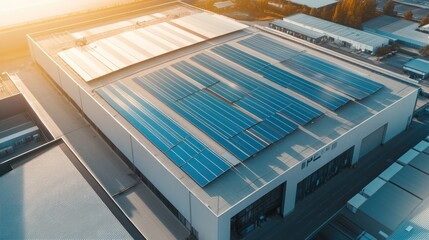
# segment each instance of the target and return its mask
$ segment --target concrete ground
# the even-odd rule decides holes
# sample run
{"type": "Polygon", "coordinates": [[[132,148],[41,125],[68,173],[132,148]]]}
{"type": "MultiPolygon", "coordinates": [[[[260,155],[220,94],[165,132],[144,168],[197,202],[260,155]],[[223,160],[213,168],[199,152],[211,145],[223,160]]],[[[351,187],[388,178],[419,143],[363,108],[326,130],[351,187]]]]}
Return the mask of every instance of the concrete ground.
{"type": "Polygon", "coordinates": [[[396,137],[384,145],[377,148],[359,161],[356,168],[343,170],[335,177],[297,205],[294,211],[283,219],[279,218],[273,219],[264,223],[262,227],[255,230],[243,238],[248,240],[259,239],[268,239],[272,240],[277,239],[305,239],[314,232],[345,205],[349,199],[357,193],[409,149],[415,145],[429,134],[429,116],[427,115],[419,119],[414,119],[409,129],[396,137]]]}
{"type": "Polygon", "coordinates": [[[65,141],[70,145],[75,154],[83,160],[83,164],[88,168],[107,191],[126,214],[147,239],[185,239],[190,233],[165,206],[135,175],[131,169],[120,159],[82,116],[79,112],[55,86],[48,80],[48,76],[43,73],[38,66],[34,64],[27,53],[21,53],[17,58],[6,61],[0,61],[0,72],[6,71],[10,73],[15,73],[19,78],[12,77],[17,86],[24,94],[29,102],[55,138],[63,137],[65,141]]]}

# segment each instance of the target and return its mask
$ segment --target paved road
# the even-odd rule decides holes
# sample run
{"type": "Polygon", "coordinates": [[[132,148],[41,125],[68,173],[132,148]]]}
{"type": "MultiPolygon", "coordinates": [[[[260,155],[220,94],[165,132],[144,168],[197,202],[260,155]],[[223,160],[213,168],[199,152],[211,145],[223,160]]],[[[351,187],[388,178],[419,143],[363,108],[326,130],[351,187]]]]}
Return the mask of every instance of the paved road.
{"type": "Polygon", "coordinates": [[[395,161],[404,153],[429,134],[429,116],[422,120],[414,120],[411,125],[410,129],[395,138],[383,146],[379,147],[368,155],[359,161],[356,169],[346,169],[303,201],[297,205],[295,211],[284,219],[274,220],[267,223],[261,228],[256,230],[249,235],[244,239],[291,239],[295,240],[304,239],[346,204],[346,202],[395,161]]]}

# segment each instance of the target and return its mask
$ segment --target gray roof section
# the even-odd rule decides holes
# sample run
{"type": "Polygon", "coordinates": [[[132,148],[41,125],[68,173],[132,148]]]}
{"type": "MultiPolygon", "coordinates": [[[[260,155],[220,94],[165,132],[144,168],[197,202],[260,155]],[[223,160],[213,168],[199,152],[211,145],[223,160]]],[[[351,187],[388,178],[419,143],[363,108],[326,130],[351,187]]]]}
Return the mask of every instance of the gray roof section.
{"type": "Polygon", "coordinates": [[[13,170],[0,177],[0,188],[1,196],[0,239],[133,239],[127,231],[100,198],[72,163],[69,158],[74,156],[65,144],[55,144],[33,154],[29,154],[15,166],[13,170]]]}
{"type": "MultiPolygon", "coordinates": [[[[407,165],[407,166],[403,167],[400,171],[391,178],[390,181],[391,182],[421,199],[425,199],[429,194],[429,175],[418,170],[417,169],[407,165]]],[[[388,199],[390,198],[385,198],[388,199]]]]}
{"type": "Polygon", "coordinates": [[[320,38],[326,35],[322,34],[324,33],[317,32],[309,29],[303,28],[294,24],[288,23],[287,23],[284,21],[280,20],[276,20],[272,22],[272,24],[292,31],[309,37],[316,39],[320,38]]]}
{"type": "Polygon", "coordinates": [[[404,66],[404,68],[416,70],[423,73],[428,74],[429,72],[429,61],[427,60],[417,58],[412,60],[411,60],[407,62],[404,66]]]}
{"type": "Polygon", "coordinates": [[[415,157],[409,164],[414,167],[425,173],[429,174],[429,155],[425,153],[421,153],[415,157]]]}
{"type": "Polygon", "coordinates": [[[387,183],[380,189],[358,209],[363,212],[367,215],[380,223],[382,223],[388,228],[393,231],[409,214],[417,205],[421,203],[421,200],[408,192],[396,186],[391,183],[387,183]]]}

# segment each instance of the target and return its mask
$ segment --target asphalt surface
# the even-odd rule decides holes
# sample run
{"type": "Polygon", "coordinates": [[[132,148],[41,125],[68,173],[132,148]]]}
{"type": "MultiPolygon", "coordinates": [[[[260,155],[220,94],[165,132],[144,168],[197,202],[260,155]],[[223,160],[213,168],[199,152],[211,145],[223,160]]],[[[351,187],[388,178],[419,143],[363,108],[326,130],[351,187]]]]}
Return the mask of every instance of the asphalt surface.
{"type": "Polygon", "coordinates": [[[429,134],[429,116],[425,116],[421,119],[414,119],[408,130],[402,133],[384,145],[377,148],[359,161],[355,168],[346,169],[341,172],[335,177],[297,205],[294,211],[283,219],[278,219],[268,222],[248,235],[243,239],[284,239],[305,239],[321,226],[347,203],[347,201],[357,193],[408,150],[414,146],[429,134]]]}

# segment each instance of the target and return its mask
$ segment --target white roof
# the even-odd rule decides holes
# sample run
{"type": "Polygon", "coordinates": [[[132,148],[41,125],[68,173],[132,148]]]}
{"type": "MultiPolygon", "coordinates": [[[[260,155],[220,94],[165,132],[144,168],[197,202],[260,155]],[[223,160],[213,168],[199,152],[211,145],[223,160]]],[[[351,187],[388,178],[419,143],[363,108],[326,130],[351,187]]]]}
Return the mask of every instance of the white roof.
{"type": "Polygon", "coordinates": [[[379,175],[379,178],[384,179],[382,180],[388,181],[398,172],[404,167],[397,163],[393,163],[393,164],[379,175]]]}
{"type": "Polygon", "coordinates": [[[410,163],[409,162],[415,158],[419,153],[419,152],[413,149],[411,149],[408,151],[400,157],[397,161],[402,164],[406,165],[410,163]]]}
{"type": "Polygon", "coordinates": [[[361,194],[367,197],[370,197],[375,193],[385,184],[386,184],[386,181],[382,180],[382,179],[377,177],[372,181],[364,188],[362,189],[361,194]]]}
{"type": "Polygon", "coordinates": [[[316,0],[318,1],[312,0],[291,0],[291,2],[301,5],[305,5],[311,8],[320,8],[329,5],[334,4],[338,2],[337,0],[316,0]]]}
{"type": "Polygon", "coordinates": [[[213,4],[213,6],[219,9],[230,7],[235,5],[233,2],[229,1],[224,1],[222,2],[217,2],[213,4]]]}
{"type": "Polygon", "coordinates": [[[62,60],[66,63],[83,79],[87,82],[129,66],[186,47],[214,38],[246,28],[247,26],[222,16],[205,12],[201,12],[178,18],[172,20],[167,18],[151,25],[133,28],[137,22],[141,21],[145,22],[155,18],[165,18],[166,16],[160,13],[144,16],[127,21],[122,21],[77,32],[70,34],[76,39],[84,38],[87,40],[96,37],[97,39],[87,45],[80,47],[73,47],[58,53],[62,60]],[[131,28],[119,33],[109,36],[108,32],[126,27],[131,28]]]}
{"type": "Polygon", "coordinates": [[[429,142],[423,140],[420,142],[415,146],[412,148],[420,152],[424,151],[425,149],[429,147],[429,142]]]}
{"type": "Polygon", "coordinates": [[[358,209],[367,199],[367,198],[359,193],[357,194],[352,198],[348,201],[348,205],[352,206],[353,208],[358,209]]]}

